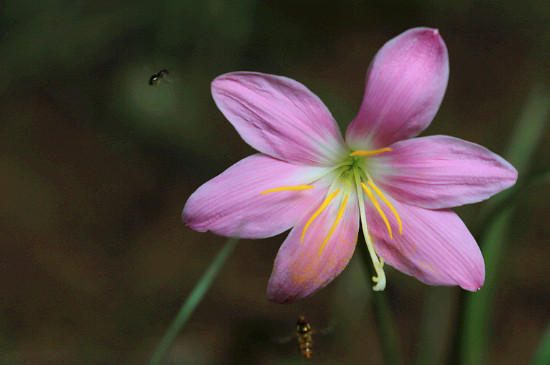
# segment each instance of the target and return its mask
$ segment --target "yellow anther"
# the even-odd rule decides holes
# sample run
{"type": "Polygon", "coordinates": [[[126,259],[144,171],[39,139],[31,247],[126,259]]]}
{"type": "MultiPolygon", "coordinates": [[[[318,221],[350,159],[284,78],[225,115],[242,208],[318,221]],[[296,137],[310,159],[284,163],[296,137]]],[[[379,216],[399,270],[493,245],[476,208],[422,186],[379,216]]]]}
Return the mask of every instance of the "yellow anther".
{"type": "Polygon", "coordinates": [[[402,222],[396,210],[393,206],[380,190],[373,182],[369,180],[368,183],[373,189],[376,193],[384,202],[390,209],[393,213],[396,218],[397,221],[399,226],[399,233],[402,234],[402,222]]]}
{"type": "Polygon", "coordinates": [[[380,149],[368,151],[362,150],[358,150],[351,153],[350,156],[361,156],[366,157],[376,155],[385,152],[391,151],[393,150],[389,147],[385,147],[380,149]]]}
{"type": "Polygon", "coordinates": [[[267,190],[261,193],[260,195],[264,195],[269,193],[283,191],[297,191],[311,189],[314,187],[310,185],[298,185],[300,186],[296,186],[280,187],[276,188],[267,190]]]}
{"type": "Polygon", "coordinates": [[[336,228],[344,213],[345,209],[348,199],[348,195],[346,195],[340,207],[338,212],[334,223],[322,244],[319,250],[318,256],[320,256],[324,247],[334,232],[336,228]]]}
{"type": "Polygon", "coordinates": [[[388,220],[373,194],[371,190],[362,182],[361,183],[361,187],[362,185],[363,189],[367,195],[382,218],[387,228],[389,233],[390,239],[394,239],[393,238],[391,227],[390,224],[388,220]]]}
{"type": "Polygon", "coordinates": [[[319,208],[310,218],[304,227],[302,232],[301,239],[301,243],[303,242],[306,231],[311,224],[317,217],[328,205],[338,193],[339,193],[340,189],[338,189],[335,191],[327,197],[325,199],[322,204],[319,208]]]}

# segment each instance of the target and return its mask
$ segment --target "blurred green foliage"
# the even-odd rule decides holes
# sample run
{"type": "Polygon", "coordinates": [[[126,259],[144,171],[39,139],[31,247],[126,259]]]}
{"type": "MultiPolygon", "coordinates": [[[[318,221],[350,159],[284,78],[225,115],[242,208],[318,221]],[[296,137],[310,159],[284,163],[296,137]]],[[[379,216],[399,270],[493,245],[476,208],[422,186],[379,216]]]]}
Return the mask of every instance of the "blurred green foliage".
{"type": "MultiPolygon", "coordinates": [[[[285,75],[303,83],[325,102],[343,128],[347,125],[360,105],[367,66],[375,53],[388,39],[413,26],[438,27],[450,51],[451,79],[442,107],[426,134],[448,134],[484,145],[502,154],[533,84],[548,82],[550,66],[550,5],[547,0],[520,1],[357,1],[261,1],[245,0],[117,1],[7,0],[0,3],[0,240],[0,363],[134,364],[146,362],[179,307],[224,240],[209,234],[199,234],[184,227],[179,218],[185,201],[196,187],[252,152],[215,107],[208,87],[213,78],[228,71],[247,70],[285,75]],[[148,86],[149,77],[164,67],[170,70],[170,81],[148,86]]],[[[297,314],[306,313],[318,327],[334,320],[341,325],[329,342],[320,337],[316,351],[318,363],[382,363],[373,317],[363,304],[368,291],[354,261],[336,282],[308,300],[289,306],[269,304],[265,297],[266,285],[282,236],[260,242],[243,241],[173,348],[167,363],[214,364],[288,363],[301,360],[294,343],[279,346],[268,338],[292,332],[297,314]]],[[[495,328],[489,346],[489,363],[510,364],[525,363],[537,346],[550,313],[550,293],[548,204],[550,191],[547,185],[523,193],[509,228],[509,243],[495,290],[495,328]]],[[[388,295],[402,338],[406,364],[415,356],[425,286],[397,272],[390,272],[388,295]]],[[[541,132],[533,169],[540,172],[550,166],[549,131],[541,132]]],[[[476,227],[480,204],[457,210],[470,227],[476,227]]]]}

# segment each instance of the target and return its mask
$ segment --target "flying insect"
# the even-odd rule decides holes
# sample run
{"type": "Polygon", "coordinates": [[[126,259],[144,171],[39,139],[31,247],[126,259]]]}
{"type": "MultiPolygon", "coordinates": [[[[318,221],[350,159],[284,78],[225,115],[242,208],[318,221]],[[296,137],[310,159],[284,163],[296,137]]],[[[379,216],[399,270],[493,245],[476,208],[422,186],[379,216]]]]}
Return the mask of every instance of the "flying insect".
{"type": "Polygon", "coordinates": [[[162,79],[169,73],[167,69],[162,69],[157,73],[151,76],[149,80],[149,85],[154,86],[156,86],[160,81],[162,79]]]}
{"type": "Polygon", "coordinates": [[[300,315],[297,321],[297,327],[296,332],[299,343],[300,350],[304,358],[307,360],[311,359],[313,346],[312,331],[311,326],[309,322],[304,315],[300,315]]]}

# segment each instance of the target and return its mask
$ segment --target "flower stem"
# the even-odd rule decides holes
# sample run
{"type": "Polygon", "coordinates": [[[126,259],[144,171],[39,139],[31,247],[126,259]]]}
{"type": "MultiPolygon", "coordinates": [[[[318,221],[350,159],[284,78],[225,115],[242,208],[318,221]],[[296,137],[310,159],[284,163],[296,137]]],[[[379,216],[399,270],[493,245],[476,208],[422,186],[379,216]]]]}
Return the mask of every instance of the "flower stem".
{"type": "Polygon", "coordinates": [[[424,305],[424,311],[418,338],[416,365],[424,365],[428,364],[432,365],[445,364],[450,363],[445,359],[449,354],[450,346],[453,340],[453,327],[456,321],[457,305],[459,294],[458,289],[453,287],[440,287],[432,286],[427,288],[424,305]]]}
{"type": "MultiPolygon", "coordinates": [[[[401,349],[401,343],[386,295],[384,291],[373,291],[371,299],[372,308],[378,331],[384,359],[385,365],[401,365],[404,363],[401,349]]],[[[361,254],[368,282],[370,282],[374,274],[371,264],[371,259],[369,251],[365,243],[360,240],[357,245],[360,254],[361,254]]]]}
{"type": "Polygon", "coordinates": [[[150,360],[149,365],[155,365],[160,364],[175,339],[208,290],[229,256],[234,249],[239,239],[234,237],[229,239],[199,280],[190,294],[182,305],[179,312],[166,332],[150,360]]]}

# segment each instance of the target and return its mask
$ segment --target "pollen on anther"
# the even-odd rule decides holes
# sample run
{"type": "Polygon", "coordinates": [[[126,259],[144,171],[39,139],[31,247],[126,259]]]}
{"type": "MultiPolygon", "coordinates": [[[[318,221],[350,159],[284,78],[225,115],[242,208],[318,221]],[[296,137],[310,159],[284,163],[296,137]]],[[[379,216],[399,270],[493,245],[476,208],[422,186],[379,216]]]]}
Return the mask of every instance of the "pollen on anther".
{"type": "Polygon", "coordinates": [[[304,190],[311,189],[314,187],[310,185],[297,185],[299,186],[294,186],[280,187],[267,190],[262,192],[260,195],[264,195],[269,193],[283,191],[299,191],[304,190]]]}
{"type": "Polygon", "coordinates": [[[310,218],[305,225],[302,232],[301,239],[301,243],[303,242],[305,235],[306,232],[308,228],[311,224],[322,212],[330,203],[334,198],[340,191],[340,189],[337,189],[337,190],[325,198],[325,199],[321,205],[317,210],[310,218]]]}
{"type": "Polygon", "coordinates": [[[393,213],[398,223],[399,227],[399,233],[402,234],[402,222],[400,217],[397,211],[386,197],[382,192],[373,182],[369,180],[367,183],[376,193],[383,201],[393,213]]]}
{"type": "Polygon", "coordinates": [[[392,151],[392,148],[388,147],[370,151],[362,150],[358,150],[351,153],[350,152],[350,156],[361,156],[365,157],[377,155],[382,153],[392,151]]]}
{"type": "Polygon", "coordinates": [[[375,208],[383,220],[388,230],[390,239],[393,239],[393,236],[390,224],[384,212],[381,208],[373,194],[371,190],[363,183],[361,183],[361,185],[366,194],[373,204],[375,208]]]}
{"type": "Polygon", "coordinates": [[[324,247],[331,237],[335,230],[344,213],[346,205],[347,205],[348,197],[350,196],[346,195],[340,207],[338,212],[334,223],[327,235],[321,246],[319,250],[318,256],[320,256],[324,247]]]}

